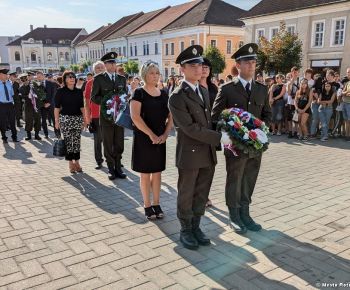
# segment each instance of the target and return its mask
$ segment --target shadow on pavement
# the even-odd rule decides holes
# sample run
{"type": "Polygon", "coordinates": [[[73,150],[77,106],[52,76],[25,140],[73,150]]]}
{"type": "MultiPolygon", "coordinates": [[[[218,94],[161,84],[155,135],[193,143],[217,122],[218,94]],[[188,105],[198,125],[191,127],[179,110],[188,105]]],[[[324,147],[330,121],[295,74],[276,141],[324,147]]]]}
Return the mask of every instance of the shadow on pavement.
{"type": "Polygon", "coordinates": [[[33,160],[28,159],[34,156],[23,147],[22,146],[23,142],[17,142],[19,143],[14,143],[14,148],[9,144],[5,144],[3,145],[6,152],[3,156],[3,157],[8,159],[11,160],[21,160],[22,164],[28,164],[28,165],[32,164],[36,164],[37,162],[33,160]]]}

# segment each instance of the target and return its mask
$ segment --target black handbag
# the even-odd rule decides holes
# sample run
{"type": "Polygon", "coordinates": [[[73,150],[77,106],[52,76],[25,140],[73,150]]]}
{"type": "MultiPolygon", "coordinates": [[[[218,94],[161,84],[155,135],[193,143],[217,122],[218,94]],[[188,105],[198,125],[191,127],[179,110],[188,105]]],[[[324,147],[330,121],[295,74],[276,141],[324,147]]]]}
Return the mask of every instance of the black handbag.
{"type": "Polygon", "coordinates": [[[130,114],[130,108],[128,103],[124,103],[120,109],[115,122],[116,124],[117,125],[128,129],[133,130],[134,128],[130,114]]]}
{"type": "Polygon", "coordinates": [[[60,139],[55,140],[54,142],[53,151],[53,155],[59,157],[64,157],[66,154],[66,148],[64,139],[58,138],[60,139]]]}

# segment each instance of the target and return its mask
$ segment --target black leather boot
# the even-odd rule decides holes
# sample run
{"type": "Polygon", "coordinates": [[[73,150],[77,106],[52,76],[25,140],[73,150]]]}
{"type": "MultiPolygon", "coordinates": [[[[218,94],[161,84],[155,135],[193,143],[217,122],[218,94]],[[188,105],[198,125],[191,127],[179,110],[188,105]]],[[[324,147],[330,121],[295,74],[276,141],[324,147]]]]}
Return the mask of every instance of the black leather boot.
{"type": "Polygon", "coordinates": [[[204,234],[200,228],[200,226],[201,216],[197,216],[192,218],[192,230],[193,234],[199,245],[206,246],[211,244],[210,239],[204,234]]]}
{"type": "Polygon", "coordinates": [[[108,176],[109,180],[115,180],[116,178],[115,171],[113,167],[113,166],[108,165],[108,176]]]}
{"type": "Polygon", "coordinates": [[[262,228],[263,227],[259,224],[255,223],[255,222],[251,217],[249,211],[249,205],[242,205],[240,209],[240,216],[242,221],[247,228],[249,230],[254,231],[256,232],[261,230],[262,228]]]}
{"type": "Polygon", "coordinates": [[[180,241],[183,245],[186,248],[192,250],[197,250],[199,245],[198,246],[198,242],[194,236],[193,232],[192,231],[192,220],[190,219],[180,219],[181,228],[180,235],[180,241]]]}
{"type": "Polygon", "coordinates": [[[237,233],[239,234],[243,234],[247,232],[247,228],[246,227],[243,223],[240,217],[239,210],[239,208],[237,208],[229,207],[230,225],[233,230],[237,233]]]}
{"type": "Polygon", "coordinates": [[[125,173],[124,173],[119,165],[117,167],[116,165],[114,172],[115,170],[115,176],[118,178],[125,179],[127,177],[125,173]]]}
{"type": "Polygon", "coordinates": [[[23,127],[20,121],[21,120],[17,120],[17,126],[18,128],[22,128],[23,127]]]}
{"type": "Polygon", "coordinates": [[[27,141],[32,139],[31,132],[29,131],[27,131],[27,137],[24,139],[27,140],[27,141]]]}
{"type": "Polygon", "coordinates": [[[35,132],[35,140],[39,140],[39,141],[43,139],[39,136],[39,132],[35,132]]]}

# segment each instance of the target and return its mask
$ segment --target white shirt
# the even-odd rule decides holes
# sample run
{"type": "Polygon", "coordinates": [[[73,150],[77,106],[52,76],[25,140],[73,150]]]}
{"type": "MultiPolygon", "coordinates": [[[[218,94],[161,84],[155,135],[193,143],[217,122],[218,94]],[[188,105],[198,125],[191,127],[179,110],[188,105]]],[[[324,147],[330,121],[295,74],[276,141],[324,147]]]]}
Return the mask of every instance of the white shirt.
{"type": "Polygon", "coordinates": [[[199,88],[199,84],[198,83],[195,85],[189,82],[185,79],[184,78],[183,82],[186,82],[191,88],[194,92],[196,92],[196,88],[197,89],[199,97],[200,97],[203,102],[203,96],[202,96],[199,88]]]}
{"type": "Polygon", "coordinates": [[[238,74],[238,78],[242,84],[245,89],[248,82],[250,85],[250,91],[252,88],[252,79],[248,81],[244,79],[239,75],[238,74]]]}
{"type": "Polygon", "coordinates": [[[106,71],[106,72],[111,80],[113,81],[112,76],[114,76],[114,82],[116,79],[116,77],[115,73],[110,73],[106,71]]]}

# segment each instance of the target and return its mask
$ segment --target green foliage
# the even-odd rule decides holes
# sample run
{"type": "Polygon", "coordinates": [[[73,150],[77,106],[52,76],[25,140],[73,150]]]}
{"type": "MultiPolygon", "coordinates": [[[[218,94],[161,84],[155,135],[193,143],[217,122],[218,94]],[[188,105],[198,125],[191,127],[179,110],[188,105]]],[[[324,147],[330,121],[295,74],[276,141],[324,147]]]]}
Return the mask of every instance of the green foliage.
{"type": "Polygon", "coordinates": [[[64,66],[60,66],[59,68],[60,72],[64,72],[66,69],[66,67],[64,66]]]}
{"type": "Polygon", "coordinates": [[[129,61],[123,64],[124,69],[126,73],[133,75],[131,74],[135,74],[139,72],[139,66],[138,62],[131,60],[129,60],[129,61]]]}
{"type": "Polygon", "coordinates": [[[217,47],[214,47],[210,46],[205,50],[204,54],[204,58],[205,56],[211,62],[212,66],[212,73],[215,74],[219,74],[223,72],[226,66],[225,57],[220,51],[217,47]]]}
{"type": "Polygon", "coordinates": [[[91,60],[87,60],[85,61],[84,61],[80,64],[82,68],[83,71],[85,71],[89,68],[88,67],[92,65],[92,64],[91,60]]]}
{"type": "Polygon", "coordinates": [[[302,58],[302,43],[297,34],[293,34],[289,33],[286,29],[285,23],[281,21],[280,29],[278,33],[269,41],[264,37],[260,38],[257,66],[258,70],[268,72],[281,73],[285,74],[289,72],[292,67],[295,66],[300,67],[302,58]]]}
{"type": "Polygon", "coordinates": [[[70,68],[74,73],[78,73],[80,69],[80,66],[76,64],[72,64],[71,63],[70,68]]]}

